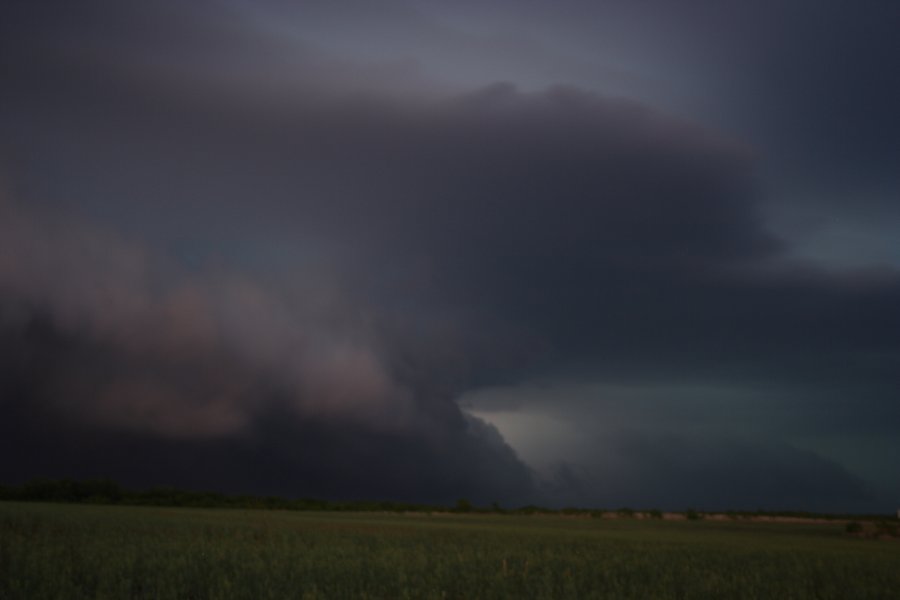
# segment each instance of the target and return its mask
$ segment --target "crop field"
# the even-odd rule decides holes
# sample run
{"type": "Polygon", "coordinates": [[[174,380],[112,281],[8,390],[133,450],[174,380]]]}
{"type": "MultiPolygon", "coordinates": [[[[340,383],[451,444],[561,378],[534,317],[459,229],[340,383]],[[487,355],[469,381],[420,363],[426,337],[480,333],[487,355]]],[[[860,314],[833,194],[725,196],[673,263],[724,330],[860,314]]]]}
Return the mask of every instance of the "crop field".
{"type": "Polygon", "coordinates": [[[768,523],[733,521],[678,521],[574,518],[541,516],[342,513],[36,504],[0,502],[0,599],[159,598],[174,599],[401,598],[638,598],[877,599],[900,598],[900,542],[854,538],[846,534],[842,523],[768,523]]]}

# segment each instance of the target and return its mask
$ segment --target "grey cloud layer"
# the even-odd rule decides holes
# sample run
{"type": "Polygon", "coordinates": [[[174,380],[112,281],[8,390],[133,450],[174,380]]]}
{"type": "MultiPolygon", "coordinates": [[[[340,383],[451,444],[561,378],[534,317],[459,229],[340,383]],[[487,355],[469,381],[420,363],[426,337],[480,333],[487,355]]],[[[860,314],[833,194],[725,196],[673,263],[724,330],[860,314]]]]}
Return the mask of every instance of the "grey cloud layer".
{"type": "MultiPolygon", "coordinates": [[[[819,433],[859,412],[854,433],[881,431],[897,414],[900,278],[893,270],[832,271],[786,260],[787,243],[766,230],[753,151],[733,139],[641,104],[562,85],[530,94],[503,83],[449,95],[403,71],[386,85],[350,59],[334,60],[301,39],[268,38],[233,12],[211,8],[144,8],[93,2],[69,19],[14,3],[3,44],[11,92],[0,104],[8,178],[17,201],[0,205],[0,295],[3,359],[12,367],[2,381],[7,448],[30,447],[33,459],[2,464],[3,476],[108,474],[132,481],[309,494],[451,500],[459,496],[524,503],[540,495],[530,472],[490,426],[460,411],[453,398],[477,386],[520,381],[546,374],[576,382],[713,382],[730,389],[767,382],[819,433]]],[[[738,502],[715,491],[740,488],[748,501],[773,493],[761,476],[735,488],[736,472],[773,472],[791,504],[865,502],[865,484],[832,462],[776,442],[754,440],[739,448],[711,435],[632,436],[609,430],[610,440],[595,447],[610,467],[577,481],[578,465],[543,489],[547,501],[663,503],[738,502]],[[697,496],[665,497],[679,477],[695,483],[697,496]],[[720,460],[698,464],[695,458],[718,450],[720,460]]],[[[566,409],[585,416],[592,412],[572,401],[566,409]]]]}

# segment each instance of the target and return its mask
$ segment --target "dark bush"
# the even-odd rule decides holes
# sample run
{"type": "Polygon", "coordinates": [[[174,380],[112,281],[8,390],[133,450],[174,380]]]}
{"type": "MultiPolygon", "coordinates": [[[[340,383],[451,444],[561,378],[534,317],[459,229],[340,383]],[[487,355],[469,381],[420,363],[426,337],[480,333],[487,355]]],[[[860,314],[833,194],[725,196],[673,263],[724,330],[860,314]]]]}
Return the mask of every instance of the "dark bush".
{"type": "Polygon", "coordinates": [[[845,528],[845,532],[852,534],[858,534],[863,532],[864,527],[860,522],[854,521],[847,524],[845,528]]]}

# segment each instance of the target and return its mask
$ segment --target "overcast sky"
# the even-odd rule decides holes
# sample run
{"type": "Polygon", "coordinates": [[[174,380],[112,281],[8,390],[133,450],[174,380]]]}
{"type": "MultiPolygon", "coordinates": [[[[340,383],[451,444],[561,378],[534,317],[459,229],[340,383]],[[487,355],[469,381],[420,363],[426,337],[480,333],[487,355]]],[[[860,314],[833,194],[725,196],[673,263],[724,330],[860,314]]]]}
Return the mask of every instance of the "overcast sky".
{"type": "Polygon", "coordinates": [[[892,511],[900,500],[900,198],[900,4],[892,1],[436,0],[12,1],[0,11],[0,484],[38,477],[110,477],[132,487],[167,485],[232,492],[419,501],[661,508],[892,511]]]}

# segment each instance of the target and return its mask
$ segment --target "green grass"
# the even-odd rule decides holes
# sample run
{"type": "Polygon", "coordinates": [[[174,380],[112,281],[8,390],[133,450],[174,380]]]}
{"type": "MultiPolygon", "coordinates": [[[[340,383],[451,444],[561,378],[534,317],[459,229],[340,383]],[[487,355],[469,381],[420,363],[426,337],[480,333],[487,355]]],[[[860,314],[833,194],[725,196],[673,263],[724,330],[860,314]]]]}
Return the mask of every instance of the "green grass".
{"type": "Polygon", "coordinates": [[[285,598],[673,598],[883,599],[900,597],[900,542],[857,539],[844,533],[844,524],[776,524],[741,522],[576,519],[556,516],[402,515],[0,503],[0,600],[105,598],[246,599],[285,598]]]}

